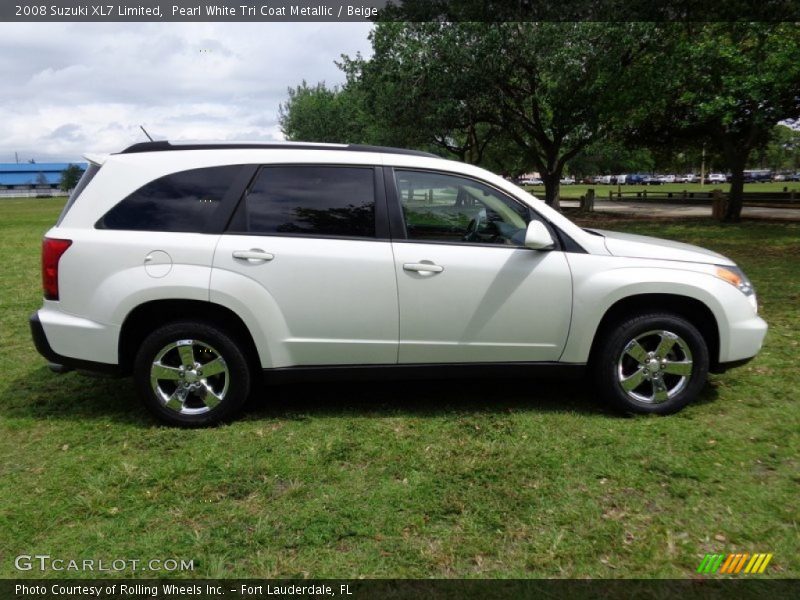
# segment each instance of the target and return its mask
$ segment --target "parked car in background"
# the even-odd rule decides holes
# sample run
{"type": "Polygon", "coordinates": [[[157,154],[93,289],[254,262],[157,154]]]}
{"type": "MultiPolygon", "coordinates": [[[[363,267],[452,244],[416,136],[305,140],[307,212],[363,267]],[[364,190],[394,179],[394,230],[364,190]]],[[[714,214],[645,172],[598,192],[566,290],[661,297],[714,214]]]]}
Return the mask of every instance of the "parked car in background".
{"type": "Polygon", "coordinates": [[[645,175],[640,173],[634,173],[632,174],[627,174],[625,181],[626,185],[642,185],[645,175]]]}
{"type": "Polygon", "coordinates": [[[770,169],[755,169],[753,170],[745,170],[743,174],[745,184],[746,183],[763,183],[772,181],[773,173],[770,169]]]}
{"type": "Polygon", "coordinates": [[[644,175],[642,179],[642,185],[659,185],[662,183],[658,177],[654,175],[644,175]]]}
{"type": "Polygon", "coordinates": [[[800,181],[800,172],[799,172],[787,176],[787,181],[800,181]]]}
{"type": "Polygon", "coordinates": [[[709,173],[707,180],[708,183],[726,183],[727,179],[726,175],[721,173],[709,173]]]}
{"type": "Polygon", "coordinates": [[[625,174],[621,174],[613,176],[613,180],[612,180],[614,184],[623,185],[627,184],[627,175],[625,174]]]}
{"type": "Polygon", "coordinates": [[[676,178],[676,181],[682,183],[694,183],[700,179],[696,175],[689,173],[691,174],[685,174],[680,176],[676,178]]]}
{"type": "Polygon", "coordinates": [[[518,182],[519,185],[525,185],[536,186],[543,185],[543,181],[539,178],[535,177],[522,177],[518,182]]]}
{"type": "MultiPolygon", "coordinates": [[[[87,156],[91,164],[42,244],[43,305],[29,320],[35,345],[57,372],[75,369],[133,376],[133,384],[148,410],[167,423],[186,426],[208,425],[233,417],[262,377],[275,383],[310,378],[362,378],[449,377],[554,374],[592,377],[592,392],[628,413],[670,414],[697,398],[709,374],[740,365],[758,353],[768,326],[758,315],[755,289],[742,271],[731,259],[700,247],[637,235],[581,228],[524,190],[481,168],[410,150],[334,144],[175,144],[149,141],[111,155],[87,156]]],[[[516,393],[536,395],[535,385],[520,383],[516,393]]],[[[509,385],[498,379],[496,399],[502,399],[509,385]]],[[[123,382],[97,392],[128,387],[123,382]]]]}
{"type": "Polygon", "coordinates": [[[576,182],[574,178],[569,176],[568,176],[561,179],[560,182],[563,185],[572,185],[576,182]]]}
{"type": "Polygon", "coordinates": [[[663,184],[666,184],[675,183],[676,179],[676,176],[672,174],[667,174],[669,175],[661,175],[657,177],[658,181],[663,184]]]}

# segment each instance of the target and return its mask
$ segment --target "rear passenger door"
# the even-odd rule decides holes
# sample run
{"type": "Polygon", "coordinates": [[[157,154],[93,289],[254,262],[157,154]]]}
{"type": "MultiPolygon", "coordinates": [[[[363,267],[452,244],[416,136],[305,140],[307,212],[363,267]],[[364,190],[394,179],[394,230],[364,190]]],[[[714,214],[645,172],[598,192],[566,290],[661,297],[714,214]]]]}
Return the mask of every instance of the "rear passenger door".
{"type": "Polygon", "coordinates": [[[398,331],[398,305],[392,248],[389,240],[382,170],[368,166],[332,165],[278,165],[261,167],[236,209],[226,233],[220,239],[214,257],[211,286],[211,301],[222,300],[228,305],[241,305],[241,311],[252,312],[263,326],[254,334],[264,336],[271,353],[263,367],[279,367],[341,364],[394,364],[397,359],[398,331]]]}

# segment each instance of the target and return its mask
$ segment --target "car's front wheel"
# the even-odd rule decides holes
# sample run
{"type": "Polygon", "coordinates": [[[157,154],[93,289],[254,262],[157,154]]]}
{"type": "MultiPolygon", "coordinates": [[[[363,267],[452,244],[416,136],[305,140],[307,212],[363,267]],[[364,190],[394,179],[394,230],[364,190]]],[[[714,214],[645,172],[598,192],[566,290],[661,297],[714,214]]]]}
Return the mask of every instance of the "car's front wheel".
{"type": "Polygon", "coordinates": [[[139,347],[134,366],[134,378],[138,393],[144,404],[156,417],[170,424],[189,427],[211,425],[230,418],[244,402],[249,394],[251,378],[248,362],[235,339],[222,329],[209,323],[190,321],[178,321],[161,326],[150,334],[139,347]]]}
{"type": "Polygon", "coordinates": [[[610,330],[600,344],[594,359],[595,381],[605,399],[618,408],[629,413],[669,414],[676,412],[695,399],[706,381],[709,365],[709,355],[707,343],[695,326],[683,317],[667,313],[638,314],[623,320],[610,330]]]}

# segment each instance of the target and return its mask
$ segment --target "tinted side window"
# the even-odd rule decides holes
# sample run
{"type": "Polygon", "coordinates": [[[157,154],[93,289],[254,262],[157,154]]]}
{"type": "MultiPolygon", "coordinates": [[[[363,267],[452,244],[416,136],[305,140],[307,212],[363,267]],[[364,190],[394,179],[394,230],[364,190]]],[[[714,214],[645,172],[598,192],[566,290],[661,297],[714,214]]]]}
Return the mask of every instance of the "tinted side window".
{"type": "Polygon", "coordinates": [[[262,169],[239,208],[231,226],[232,231],[274,235],[305,235],[363,237],[375,238],[375,196],[374,169],[364,167],[311,166],[275,166],[262,169]]]}
{"type": "Polygon", "coordinates": [[[240,170],[241,166],[220,166],[183,171],[171,174],[152,181],[131,194],[116,205],[98,222],[97,226],[106,229],[178,232],[203,232],[240,170]]]}
{"type": "Polygon", "coordinates": [[[523,246],[526,228],[532,216],[529,209],[500,192],[475,180],[457,176],[437,173],[397,170],[395,174],[397,189],[403,212],[408,240],[418,240],[523,246]]]}

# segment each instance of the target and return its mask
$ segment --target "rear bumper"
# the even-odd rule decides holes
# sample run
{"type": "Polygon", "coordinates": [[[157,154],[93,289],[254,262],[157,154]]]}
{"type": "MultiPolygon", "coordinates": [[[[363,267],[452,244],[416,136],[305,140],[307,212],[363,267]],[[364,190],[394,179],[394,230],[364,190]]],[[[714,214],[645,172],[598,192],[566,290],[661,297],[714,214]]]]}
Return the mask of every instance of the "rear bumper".
{"type": "Polygon", "coordinates": [[[33,342],[38,352],[51,363],[75,369],[108,374],[121,374],[118,365],[98,362],[63,356],[54,351],[47,337],[37,310],[31,315],[29,321],[33,342]]]}

